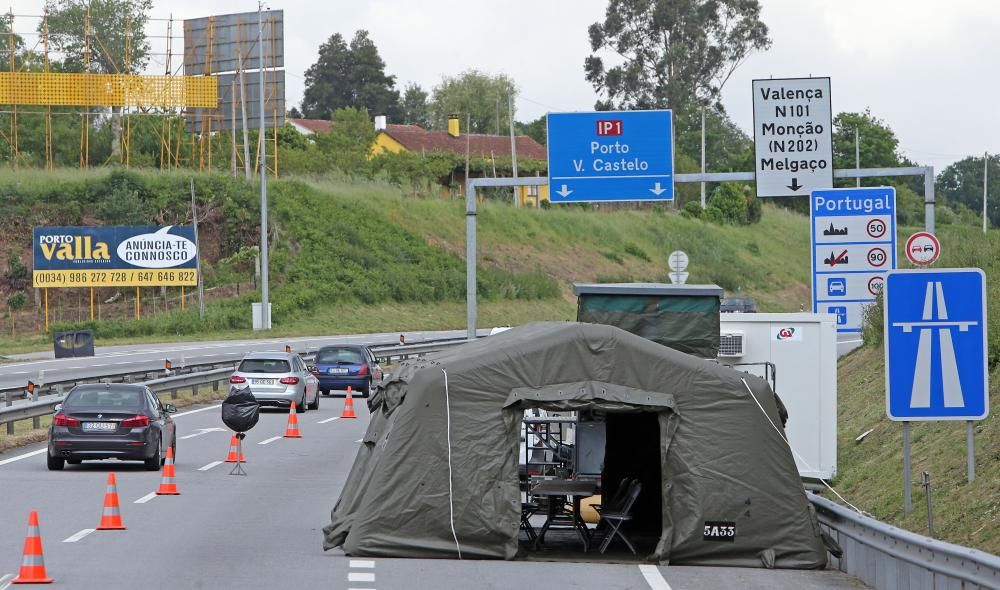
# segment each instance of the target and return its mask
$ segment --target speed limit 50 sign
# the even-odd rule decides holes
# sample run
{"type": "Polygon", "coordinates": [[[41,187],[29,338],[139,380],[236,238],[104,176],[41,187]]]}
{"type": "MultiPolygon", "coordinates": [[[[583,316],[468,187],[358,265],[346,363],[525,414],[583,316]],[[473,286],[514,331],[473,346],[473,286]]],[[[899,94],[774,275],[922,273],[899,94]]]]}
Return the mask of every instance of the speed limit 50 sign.
{"type": "Polygon", "coordinates": [[[810,198],[812,245],[812,270],[813,312],[834,314],[839,332],[857,332],[861,331],[864,307],[873,302],[884,284],[885,273],[896,268],[896,229],[895,192],[892,187],[854,188],[813,191],[810,198]]]}

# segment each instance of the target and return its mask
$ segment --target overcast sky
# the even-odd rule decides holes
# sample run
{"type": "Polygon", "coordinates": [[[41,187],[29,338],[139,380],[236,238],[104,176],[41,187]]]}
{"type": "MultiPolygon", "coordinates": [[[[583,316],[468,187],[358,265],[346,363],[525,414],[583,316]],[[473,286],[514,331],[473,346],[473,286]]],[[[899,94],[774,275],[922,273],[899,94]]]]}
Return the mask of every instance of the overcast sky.
{"type": "MultiPolygon", "coordinates": [[[[751,79],[772,77],[831,76],[833,112],[864,110],[865,106],[895,129],[905,155],[916,161],[940,168],[967,155],[1000,152],[1000,117],[997,107],[1000,84],[1000,0],[761,0],[764,22],[769,26],[773,45],[769,51],[750,57],[724,88],[723,103],[736,122],[749,134],[752,126],[751,79]]],[[[518,120],[531,120],[550,111],[592,110],[597,95],[585,79],[582,64],[589,51],[586,27],[602,18],[608,0],[342,0],[273,0],[269,7],[286,11],[285,46],[289,106],[301,103],[305,69],[315,61],[319,45],[337,31],[349,39],[358,28],[368,30],[400,88],[413,81],[430,90],[442,77],[473,68],[492,73],[505,72],[516,80],[521,93],[516,105],[518,120]]],[[[256,9],[256,4],[217,0],[155,0],[153,17],[191,18],[256,9]]],[[[14,13],[40,14],[41,1],[15,0],[14,13]]],[[[165,35],[165,23],[152,23],[149,35],[165,35]]]]}

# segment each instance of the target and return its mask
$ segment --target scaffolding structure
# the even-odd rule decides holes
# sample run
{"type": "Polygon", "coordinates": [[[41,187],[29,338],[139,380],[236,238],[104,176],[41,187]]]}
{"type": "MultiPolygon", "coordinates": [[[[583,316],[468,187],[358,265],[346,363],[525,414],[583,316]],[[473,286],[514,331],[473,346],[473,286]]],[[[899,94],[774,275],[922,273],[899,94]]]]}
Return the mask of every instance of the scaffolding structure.
{"type": "MultiPolygon", "coordinates": [[[[176,32],[175,18],[150,18],[143,32],[151,48],[146,54],[153,63],[143,73],[131,70],[137,35],[132,19],[125,19],[124,53],[116,58],[94,25],[89,10],[83,21],[81,54],[70,56],[52,50],[48,11],[40,15],[0,14],[0,19],[6,27],[7,64],[0,71],[0,106],[0,114],[9,120],[0,125],[0,154],[7,154],[12,167],[31,165],[52,169],[56,164],[57,149],[66,155],[66,137],[58,147],[53,136],[53,118],[79,118],[79,169],[94,166],[92,136],[110,117],[113,136],[110,154],[99,165],[133,166],[138,147],[133,141],[140,132],[156,137],[158,153],[148,144],[141,146],[152,158],[138,164],[158,166],[163,171],[179,169],[249,171],[258,169],[260,157],[248,162],[248,147],[237,132],[237,110],[245,99],[233,80],[246,78],[242,70],[226,79],[211,70],[192,75],[183,68],[191,49],[176,32]],[[24,126],[41,127],[42,143],[29,153],[22,152],[24,126]],[[53,64],[68,58],[83,64],[81,73],[54,71],[53,64]],[[115,72],[93,72],[96,59],[114,65],[115,72]],[[162,64],[162,73],[150,74],[162,64]],[[31,38],[35,42],[21,44],[21,40],[31,38]],[[222,105],[227,104],[230,112],[223,112],[222,105]]],[[[259,138],[270,152],[268,169],[273,174],[278,174],[277,129],[284,121],[284,98],[283,75],[279,79],[275,56],[279,39],[265,37],[264,50],[271,56],[264,92],[273,110],[268,116],[271,132],[259,138]]],[[[254,31],[253,42],[240,47],[240,55],[249,59],[250,52],[259,52],[254,31]]],[[[213,47],[214,27],[209,27],[203,43],[213,47]]],[[[274,31],[274,15],[266,14],[274,31]]],[[[259,142],[253,154],[259,154],[259,142]]]]}

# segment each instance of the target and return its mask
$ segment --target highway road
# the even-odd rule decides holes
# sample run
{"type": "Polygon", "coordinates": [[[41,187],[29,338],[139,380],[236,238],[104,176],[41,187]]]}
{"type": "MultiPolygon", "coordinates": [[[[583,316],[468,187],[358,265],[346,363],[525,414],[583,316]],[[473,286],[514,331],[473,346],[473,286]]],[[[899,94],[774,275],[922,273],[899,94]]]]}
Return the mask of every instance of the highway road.
{"type": "Polygon", "coordinates": [[[140,465],[109,461],[70,466],[60,473],[46,470],[44,445],[34,445],[0,454],[0,590],[4,590],[19,567],[29,511],[38,509],[47,571],[59,588],[301,588],[379,590],[547,588],[652,589],[843,589],[864,587],[853,578],[835,571],[811,572],[729,568],[672,567],[616,563],[525,562],[350,558],[338,550],[323,553],[321,532],[346,477],[369,418],[364,399],[355,404],[359,419],[339,419],[344,400],[322,397],[320,410],[299,414],[301,439],[282,438],[288,413],[267,411],[245,441],[247,477],[229,475],[231,464],[224,463],[230,435],[223,428],[218,404],[187,409],[176,415],[179,439],[176,480],[181,496],[154,496],[161,474],[143,471],[140,465]],[[92,531],[100,520],[107,474],[115,470],[125,531],[92,531]]]}
{"type": "MultiPolygon", "coordinates": [[[[219,363],[237,360],[250,351],[278,351],[290,344],[294,350],[303,350],[329,344],[353,343],[376,344],[397,344],[400,332],[342,336],[256,339],[233,341],[195,342],[168,344],[149,344],[125,346],[98,347],[94,357],[61,359],[53,359],[53,352],[6,355],[9,364],[0,364],[0,389],[24,387],[29,379],[41,384],[71,379],[85,379],[112,373],[155,371],[162,370],[166,359],[170,359],[175,369],[194,364],[219,363]]],[[[406,343],[413,344],[429,340],[466,337],[466,330],[422,331],[405,333],[406,343]]],[[[489,334],[487,329],[480,334],[489,334]]]]}

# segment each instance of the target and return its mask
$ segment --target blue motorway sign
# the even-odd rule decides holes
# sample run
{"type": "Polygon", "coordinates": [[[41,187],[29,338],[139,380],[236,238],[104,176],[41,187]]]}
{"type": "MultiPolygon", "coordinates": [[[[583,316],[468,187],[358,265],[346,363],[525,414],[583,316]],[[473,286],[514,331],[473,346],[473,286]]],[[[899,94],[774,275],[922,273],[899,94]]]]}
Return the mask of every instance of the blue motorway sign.
{"type": "Polygon", "coordinates": [[[547,117],[548,159],[550,197],[552,202],[623,201],[668,201],[674,198],[674,176],[672,114],[669,110],[653,111],[613,111],[570,113],[550,113],[547,117]]]}
{"type": "Polygon", "coordinates": [[[892,187],[834,189],[813,191],[810,197],[813,312],[835,314],[838,332],[861,332],[864,308],[874,302],[884,283],[885,274],[896,267],[896,225],[895,192],[892,187]]]}
{"type": "Polygon", "coordinates": [[[886,391],[886,410],[889,418],[898,421],[934,420],[978,420],[986,417],[989,411],[985,277],[981,269],[894,270],[886,277],[884,310],[886,391]]]}

